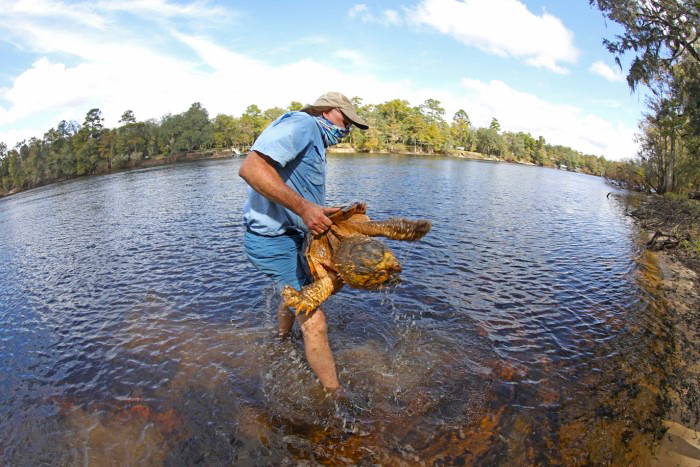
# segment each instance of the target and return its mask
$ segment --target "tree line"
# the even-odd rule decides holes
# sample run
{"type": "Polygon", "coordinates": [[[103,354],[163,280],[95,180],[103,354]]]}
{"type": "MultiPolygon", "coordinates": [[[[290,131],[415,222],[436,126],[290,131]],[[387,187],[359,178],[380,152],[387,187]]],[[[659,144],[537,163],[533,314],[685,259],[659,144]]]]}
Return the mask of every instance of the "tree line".
{"type": "MultiPolygon", "coordinates": [[[[147,163],[173,161],[191,152],[230,149],[245,151],[270,122],[286,112],[301,109],[302,104],[294,100],[286,108],[274,107],[263,111],[256,105],[250,105],[240,117],[220,114],[212,119],[201,103],[195,103],[184,113],[166,115],[159,120],[138,121],[130,109],[123,113],[116,128],[105,128],[102,113],[98,108],[88,111],[82,124],[75,121],[62,121],[54,128],[49,129],[42,137],[19,142],[11,149],[0,142],[0,195],[84,175],[99,174],[141,166],[147,163]]],[[[370,129],[364,132],[354,128],[344,145],[358,152],[376,152],[380,151],[437,154],[471,151],[504,159],[548,166],[561,166],[597,175],[605,175],[612,164],[601,156],[586,155],[565,146],[547,144],[543,136],[533,137],[529,133],[501,131],[498,119],[493,118],[488,128],[473,127],[466,111],[459,110],[448,124],[445,118],[445,111],[438,100],[429,99],[419,106],[411,106],[406,100],[396,99],[379,104],[362,104],[361,98],[356,97],[352,100],[361,115],[369,121],[370,129]]]]}
{"type": "Polygon", "coordinates": [[[624,31],[612,39],[606,39],[602,42],[614,56],[619,67],[622,59],[628,52],[633,56],[627,75],[627,82],[632,92],[641,86],[649,90],[644,117],[639,124],[639,152],[634,159],[615,166],[608,176],[631,189],[648,192],[681,194],[700,191],[700,2],[696,0],[650,0],[641,2],[628,0],[589,0],[590,4],[599,8],[605,17],[620,24],[624,31]]]}
{"type": "Polygon", "coordinates": [[[551,167],[558,166],[597,175],[604,175],[611,164],[602,156],[589,155],[565,146],[548,144],[543,136],[533,137],[530,133],[502,131],[497,118],[493,117],[488,127],[473,127],[466,111],[461,109],[456,112],[449,123],[445,120],[445,111],[438,100],[428,99],[420,106],[410,106],[406,100],[396,99],[377,105],[362,105],[361,99],[353,98],[353,102],[371,126],[364,132],[354,128],[350,136],[349,144],[359,151],[379,151],[448,154],[459,152],[474,152],[513,162],[522,162],[551,167]]]}

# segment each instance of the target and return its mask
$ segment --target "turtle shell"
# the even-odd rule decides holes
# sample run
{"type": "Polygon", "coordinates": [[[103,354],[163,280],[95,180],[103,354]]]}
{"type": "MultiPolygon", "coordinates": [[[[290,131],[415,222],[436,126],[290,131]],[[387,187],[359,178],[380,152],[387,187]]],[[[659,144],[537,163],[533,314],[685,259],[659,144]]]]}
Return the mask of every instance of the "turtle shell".
{"type": "MultiPolygon", "coordinates": [[[[334,233],[330,230],[320,236],[315,236],[309,233],[305,236],[303,250],[310,273],[315,280],[319,279],[320,275],[316,269],[315,262],[311,257],[331,259],[332,254],[331,237],[334,233]]],[[[352,202],[336,212],[328,215],[329,219],[335,224],[339,224],[357,214],[366,214],[366,204],[362,202],[352,202]]]]}
{"type": "Polygon", "coordinates": [[[369,289],[377,289],[389,284],[398,282],[401,269],[399,262],[389,248],[381,241],[370,237],[362,236],[354,236],[343,239],[333,257],[333,266],[346,284],[354,288],[369,289]]]}
{"type": "Polygon", "coordinates": [[[338,211],[327,216],[335,224],[342,222],[357,214],[366,214],[366,203],[362,202],[352,202],[338,211]]]}

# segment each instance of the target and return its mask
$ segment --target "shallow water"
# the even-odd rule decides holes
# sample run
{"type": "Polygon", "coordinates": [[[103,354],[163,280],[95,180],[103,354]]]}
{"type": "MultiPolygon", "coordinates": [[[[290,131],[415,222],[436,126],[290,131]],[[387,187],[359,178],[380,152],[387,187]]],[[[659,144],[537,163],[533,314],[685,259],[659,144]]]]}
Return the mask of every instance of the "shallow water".
{"type": "Polygon", "coordinates": [[[338,413],[305,363],[300,332],[284,342],[275,338],[277,300],[267,280],[249,265],[242,254],[240,210],[245,198],[245,184],[237,177],[238,159],[182,164],[77,180],[37,189],[0,200],[0,429],[2,464],[140,463],[185,465],[204,464],[358,463],[531,464],[637,463],[648,460],[649,447],[659,432],[660,388],[667,374],[670,340],[662,307],[646,289],[654,266],[640,257],[634,228],[602,179],[553,169],[430,157],[344,155],[329,157],[328,204],[365,200],[370,218],[407,217],[431,219],[433,231],[416,245],[388,241],[404,265],[403,283],[382,293],[344,289],[325,304],[331,342],[342,382],[356,394],[350,413],[338,413]]]}

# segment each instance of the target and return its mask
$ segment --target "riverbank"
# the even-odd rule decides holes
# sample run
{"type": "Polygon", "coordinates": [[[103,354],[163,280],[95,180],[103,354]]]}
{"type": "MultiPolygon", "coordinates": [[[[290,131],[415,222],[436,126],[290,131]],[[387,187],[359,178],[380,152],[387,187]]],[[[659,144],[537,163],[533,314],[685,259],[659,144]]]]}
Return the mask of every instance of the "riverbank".
{"type": "Polygon", "coordinates": [[[659,286],[664,295],[670,313],[674,339],[674,355],[672,359],[675,363],[665,395],[668,409],[663,422],[666,431],[656,450],[655,466],[700,466],[700,298],[698,294],[700,274],[686,266],[677,254],[664,251],[657,254],[662,280],[659,286]]]}
{"type": "Polygon", "coordinates": [[[97,176],[117,173],[146,168],[162,166],[185,162],[205,160],[223,159],[242,155],[231,149],[215,149],[204,151],[196,151],[172,155],[160,154],[151,158],[129,161],[123,166],[117,169],[113,169],[99,170],[94,173],[69,177],[64,177],[52,180],[50,182],[29,187],[22,189],[13,189],[4,193],[0,192],[0,199],[14,194],[64,181],[76,179],[88,176],[97,176]]]}
{"type": "Polygon", "coordinates": [[[654,195],[632,200],[633,207],[627,213],[636,220],[642,231],[648,249],[653,251],[659,268],[656,272],[660,280],[655,286],[669,313],[669,320],[674,340],[672,361],[674,367],[665,388],[660,393],[665,400],[666,411],[663,422],[666,432],[656,448],[654,465],[697,466],[700,462],[700,233],[700,201],[673,199],[654,195]]]}
{"type": "MultiPolygon", "coordinates": [[[[204,151],[196,151],[174,155],[167,155],[161,154],[151,158],[127,162],[125,166],[111,170],[100,170],[86,175],[60,178],[46,183],[21,189],[13,189],[4,193],[0,192],[0,198],[36,188],[84,176],[104,175],[145,168],[167,165],[183,162],[246,156],[231,149],[212,149],[204,151]]],[[[381,150],[362,154],[397,154],[411,156],[425,156],[450,157],[473,160],[510,163],[535,166],[534,163],[516,160],[508,160],[491,155],[486,155],[481,153],[463,150],[453,150],[446,154],[439,154],[406,150],[398,151],[381,150]]],[[[349,154],[359,154],[354,147],[342,143],[335,147],[329,148],[327,153],[336,155],[349,154]]],[[[544,166],[552,168],[556,167],[544,166]]]]}
{"type": "Polygon", "coordinates": [[[525,162],[516,160],[510,161],[492,155],[488,155],[476,152],[464,150],[451,150],[445,154],[441,154],[419,151],[412,151],[404,147],[399,148],[392,150],[380,150],[367,152],[363,153],[348,145],[341,143],[338,145],[327,149],[327,152],[331,154],[384,154],[397,154],[413,156],[432,156],[451,157],[474,160],[501,162],[510,162],[525,165],[536,165],[530,162],[525,162]]]}

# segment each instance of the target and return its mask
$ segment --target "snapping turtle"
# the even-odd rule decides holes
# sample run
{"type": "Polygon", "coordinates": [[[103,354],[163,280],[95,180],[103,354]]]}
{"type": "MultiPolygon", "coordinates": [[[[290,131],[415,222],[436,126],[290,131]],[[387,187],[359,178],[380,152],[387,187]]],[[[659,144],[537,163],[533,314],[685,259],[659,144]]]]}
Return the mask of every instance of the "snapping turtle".
{"type": "Polygon", "coordinates": [[[366,215],[366,203],[353,203],[341,210],[328,216],[334,223],[323,235],[307,235],[305,246],[305,255],[314,282],[298,291],[289,286],[285,286],[282,293],[285,304],[295,309],[296,313],[312,311],[333,294],[340,290],[344,284],[354,288],[375,290],[398,282],[401,266],[389,248],[381,241],[371,237],[380,236],[398,240],[415,241],[427,234],[431,227],[431,222],[426,220],[410,220],[394,218],[382,221],[373,221],[366,215]]]}

